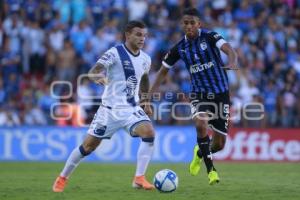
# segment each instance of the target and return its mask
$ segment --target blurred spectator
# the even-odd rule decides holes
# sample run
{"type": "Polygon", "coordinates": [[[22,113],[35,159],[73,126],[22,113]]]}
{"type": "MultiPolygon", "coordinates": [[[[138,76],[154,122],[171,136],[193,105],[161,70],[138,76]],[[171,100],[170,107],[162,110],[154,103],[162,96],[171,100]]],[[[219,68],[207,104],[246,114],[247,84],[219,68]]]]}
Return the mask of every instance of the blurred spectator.
{"type": "Polygon", "coordinates": [[[77,103],[87,112],[89,112],[91,109],[93,105],[93,102],[94,94],[92,90],[89,86],[89,82],[90,82],[88,78],[87,77],[83,77],[80,84],[77,89],[77,95],[78,95],[77,99],[77,103]]]}
{"type": "Polygon", "coordinates": [[[99,57],[101,56],[101,54],[105,52],[109,47],[112,42],[111,40],[114,40],[114,38],[112,39],[109,38],[109,34],[107,34],[103,31],[105,30],[100,28],[98,30],[97,28],[96,34],[89,40],[91,44],[93,53],[99,57]],[[100,44],[102,45],[99,45],[100,44]]]}
{"type": "Polygon", "coordinates": [[[6,94],[7,95],[3,85],[3,81],[1,76],[0,78],[0,106],[2,106],[5,102],[6,98],[6,94]]]}
{"type": "Polygon", "coordinates": [[[6,107],[0,106],[0,126],[14,126],[21,125],[21,123],[18,112],[17,111],[16,101],[12,99],[10,99],[9,103],[6,107]]]}
{"type": "Polygon", "coordinates": [[[234,13],[234,17],[235,19],[238,23],[238,27],[244,32],[245,32],[249,31],[250,23],[249,25],[250,20],[254,17],[254,14],[252,6],[249,4],[248,0],[243,0],[245,1],[240,1],[240,6],[236,10],[234,13]]]}
{"type": "Polygon", "coordinates": [[[7,79],[10,75],[11,74],[16,74],[19,72],[18,67],[20,63],[20,55],[16,52],[11,50],[11,40],[8,38],[5,39],[2,53],[0,53],[0,58],[1,58],[0,62],[1,72],[3,76],[4,80],[4,84],[6,84],[7,80],[7,79]]]}
{"type": "Polygon", "coordinates": [[[146,14],[148,8],[148,4],[146,0],[129,0],[128,5],[129,16],[129,20],[139,20],[143,19],[146,14]]]}
{"type": "Polygon", "coordinates": [[[10,43],[10,50],[15,53],[19,53],[19,52],[21,48],[21,40],[22,40],[21,36],[21,32],[23,27],[23,23],[20,19],[20,15],[19,17],[18,14],[14,13],[6,18],[3,23],[3,29],[6,36],[9,37],[10,43]]]}
{"type": "Polygon", "coordinates": [[[33,104],[29,103],[25,105],[24,114],[24,122],[22,122],[26,125],[47,125],[47,122],[43,112],[37,106],[33,106],[33,104]]]}
{"type": "Polygon", "coordinates": [[[294,125],[294,121],[293,119],[295,118],[296,110],[294,109],[296,104],[296,96],[292,89],[292,85],[290,84],[286,84],[284,89],[281,91],[280,100],[281,123],[282,126],[286,127],[290,127],[294,125]]]}
{"type": "Polygon", "coordinates": [[[269,80],[267,84],[264,88],[263,92],[264,104],[266,116],[267,125],[268,124],[272,126],[275,126],[277,122],[278,116],[276,108],[277,106],[278,91],[276,87],[275,82],[274,80],[269,80]]]}
{"type": "Polygon", "coordinates": [[[85,47],[80,64],[80,74],[88,73],[88,72],[90,69],[95,63],[95,61],[99,56],[96,55],[92,48],[92,46],[90,42],[88,41],[85,45],[85,47]]]}
{"type": "Polygon", "coordinates": [[[85,46],[85,45],[88,40],[92,35],[92,30],[85,21],[81,21],[77,26],[77,24],[72,27],[70,35],[70,38],[73,44],[77,54],[81,55],[83,53],[85,46]]]}
{"type": "Polygon", "coordinates": [[[30,20],[36,20],[37,17],[39,4],[40,2],[36,0],[27,0],[25,1],[24,1],[22,6],[24,13],[25,17],[30,20]]]}
{"type": "Polygon", "coordinates": [[[57,98],[56,100],[50,90],[50,83],[48,86],[47,83],[42,91],[42,92],[39,96],[37,100],[37,104],[44,114],[48,124],[50,125],[54,123],[53,119],[51,115],[53,114],[52,106],[57,105],[58,101],[57,98]]]}
{"type": "Polygon", "coordinates": [[[61,104],[56,107],[54,114],[57,119],[56,121],[58,126],[81,126],[85,125],[85,122],[86,114],[84,110],[80,105],[71,101],[64,101],[63,99],[62,104],[61,104]]]}
{"type": "Polygon", "coordinates": [[[58,52],[62,50],[63,46],[64,39],[65,35],[64,36],[63,28],[62,24],[59,23],[53,24],[52,30],[51,28],[50,30],[49,37],[48,39],[50,46],[54,51],[58,52]]]}
{"type": "Polygon", "coordinates": [[[79,22],[86,19],[86,16],[88,12],[87,6],[87,0],[72,0],[71,3],[72,19],[72,23],[78,24],[79,22]]]}
{"type": "Polygon", "coordinates": [[[3,45],[4,36],[4,32],[2,23],[2,19],[0,17],[0,47],[4,46],[3,45]]]}
{"type": "Polygon", "coordinates": [[[61,52],[59,52],[58,56],[57,69],[56,71],[58,79],[62,81],[70,81],[74,80],[76,73],[76,53],[72,45],[71,41],[67,40],[64,41],[64,46],[61,52]]]}
{"type": "Polygon", "coordinates": [[[38,22],[39,21],[29,21],[28,27],[24,27],[23,37],[28,46],[29,55],[30,73],[33,74],[37,74],[35,73],[41,74],[45,72],[44,67],[46,49],[45,48],[45,34],[44,30],[42,30],[38,22]]]}
{"type": "Polygon", "coordinates": [[[54,10],[58,12],[60,17],[60,22],[65,23],[63,24],[67,24],[69,23],[71,19],[70,20],[71,16],[71,0],[54,0],[54,2],[53,6],[54,10]]]}

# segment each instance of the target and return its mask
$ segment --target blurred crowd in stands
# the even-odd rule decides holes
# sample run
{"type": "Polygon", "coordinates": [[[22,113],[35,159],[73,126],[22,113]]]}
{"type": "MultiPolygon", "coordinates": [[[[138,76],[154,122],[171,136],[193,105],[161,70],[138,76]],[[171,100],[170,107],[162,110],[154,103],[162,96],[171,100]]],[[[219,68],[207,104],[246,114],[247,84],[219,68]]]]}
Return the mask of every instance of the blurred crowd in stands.
{"type": "MultiPolygon", "coordinates": [[[[199,9],[204,27],[218,32],[235,48],[239,56],[240,71],[227,71],[231,87],[232,114],[233,118],[231,125],[241,127],[300,127],[300,4],[300,0],[189,0],[4,0],[0,14],[0,126],[29,125],[70,125],[77,126],[81,123],[88,124],[94,116],[98,106],[103,87],[92,83],[85,77],[78,79],[79,75],[87,73],[104,51],[112,46],[122,42],[122,28],[127,21],[135,19],[142,20],[148,25],[149,35],[146,42],[145,51],[152,57],[152,69],[149,77],[152,82],[164,56],[167,52],[182,36],[179,22],[182,10],[186,7],[192,6],[199,9]],[[242,115],[237,114],[245,109],[244,105],[250,103],[263,103],[265,111],[265,117],[260,120],[248,120],[242,115]],[[92,96],[96,98],[85,98],[92,96]],[[74,119],[80,117],[79,121],[74,119]]],[[[188,95],[190,89],[189,74],[182,62],[178,62],[160,88],[161,98],[154,104],[182,102],[188,102],[188,96],[177,96],[178,91],[188,95]]],[[[180,120],[172,118],[171,111],[165,111],[155,123],[166,125],[182,125],[191,124],[191,120],[180,120]]],[[[179,116],[187,116],[191,113],[189,106],[177,106],[174,112],[179,116]]],[[[225,62],[227,57],[222,55],[225,62]]]]}

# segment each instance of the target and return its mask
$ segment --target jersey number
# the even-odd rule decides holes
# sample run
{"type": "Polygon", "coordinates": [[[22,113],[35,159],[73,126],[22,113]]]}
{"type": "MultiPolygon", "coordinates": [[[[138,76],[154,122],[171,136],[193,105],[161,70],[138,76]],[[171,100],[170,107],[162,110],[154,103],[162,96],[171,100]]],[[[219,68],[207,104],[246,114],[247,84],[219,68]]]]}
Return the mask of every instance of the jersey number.
{"type": "Polygon", "coordinates": [[[140,118],[146,115],[144,111],[140,110],[137,110],[139,111],[132,113],[138,118],[140,118]]]}

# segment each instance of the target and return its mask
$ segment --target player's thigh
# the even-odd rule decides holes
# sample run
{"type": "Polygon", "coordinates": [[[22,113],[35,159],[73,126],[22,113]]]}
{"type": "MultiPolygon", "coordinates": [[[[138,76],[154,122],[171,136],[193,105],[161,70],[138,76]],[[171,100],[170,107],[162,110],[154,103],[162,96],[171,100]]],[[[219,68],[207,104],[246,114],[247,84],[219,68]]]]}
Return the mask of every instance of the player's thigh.
{"type": "Polygon", "coordinates": [[[209,125],[213,130],[215,134],[216,135],[221,138],[225,137],[225,139],[228,133],[229,121],[230,112],[229,114],[229,109],[230,111],[229,102],[229,94],[227,93],[221,93],[223,94],[219,94],[217,100],[216,98],[216,102],[218,105],[218,110],[217,117],[214,119],[209,121],[209,125]]]}
{"type": "Polygon", "coordinates": [[[152,123],[150,119],[143,110],[142,108],[138,107],[133,111],[128,113],[128,117],[125,124],[125,129],[131,136],[136,137],[154,137],[154,129],[152,123]]]}
{"type": "Polygon", "coordinates": [[[145,138],[150,138],[155,136],[155,133],[154,128],[151,122],[148,121],[144,121],[140,123],[133,129],[133,134],[140,137],[145,138]]]}
{"type": "Polygon", "coordinates": [[[192,118],[195,122],[196,119],[197,121],[201,120],[204,121],[208,121],[214,118],[215,118],[217,107],[217,106],[214,101],[211,100],[206,98],[205,94],[203,97],[199,97],[195,99],[191,100],[190,107],[191,105],[191,110],[192,118]]]}
{"type": "Polygon", "coordinates": [[[206,128],[208,124],[208,122],[210,118],[208,113],[206,112],[198,112],[197,115],[196,115],[192,118],[196,127],[203,128],[201,127],[205,128],[204,127],[206,128]]]}
{"type": "Polygon", "coordinates": [[[110,139],[115,132],[122,127],[122,122],[119,120],[115,120],[112,113],[113,111],[105,107],[102,107],[100,106],[96,114],[95,115],[93,120],[88,130],[88,134],[97,138],[102,139],[110,139]]]}
{"type": "Polygon", "coordinates": [[[197,129],[206,129],[208,124],[208,121],[212,120],[215,116],[214,114],[215,110],[215,108],[210,101],[209,103],[207,99],[200,99],[200,98],[191,101],[191,108],[192,118],[197,129]]]}

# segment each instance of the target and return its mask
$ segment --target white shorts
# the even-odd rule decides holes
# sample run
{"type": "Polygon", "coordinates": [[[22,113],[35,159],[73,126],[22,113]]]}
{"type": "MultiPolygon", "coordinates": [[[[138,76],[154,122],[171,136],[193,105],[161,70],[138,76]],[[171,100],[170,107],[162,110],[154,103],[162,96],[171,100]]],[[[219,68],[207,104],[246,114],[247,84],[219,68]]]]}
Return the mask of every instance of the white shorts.
{"type": "Polygon", "coordinates": [[[105,107],[101,105],[100,106],[88,130],[88,134],[89,134],[98,138],[105,139],[110,139],[114,133],[123,128],[133,137],[137,137],[134,132],[135,128],[141,123],[146,122],[151,123],[150,119],[143,110],[140,106],[133,107],[129,109],[117,109],[105,107]]]}

